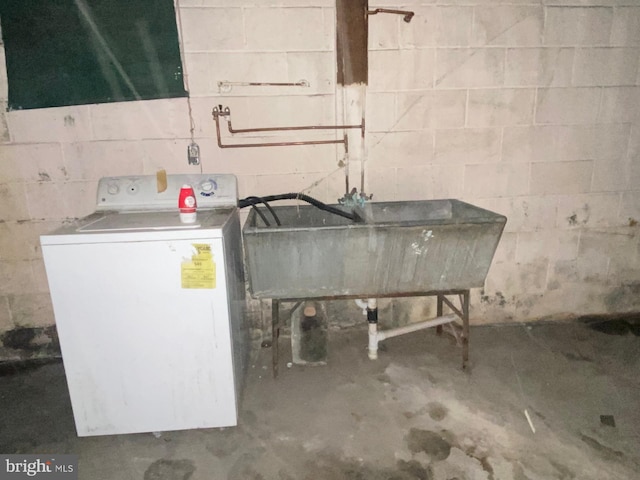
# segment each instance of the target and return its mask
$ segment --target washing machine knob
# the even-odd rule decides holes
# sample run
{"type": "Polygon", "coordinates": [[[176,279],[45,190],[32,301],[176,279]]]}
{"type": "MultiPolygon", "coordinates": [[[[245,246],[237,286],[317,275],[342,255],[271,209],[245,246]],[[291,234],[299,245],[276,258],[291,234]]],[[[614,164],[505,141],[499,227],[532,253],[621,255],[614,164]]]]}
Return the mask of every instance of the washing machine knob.
{"type": "Polygon", "coordinates": [[[109,184],[107,190],[108,194],[113,195],[115,195],[119,193],[120,189],[118,185],[116,184],[109,184]]]}
{"type": "Polygon", "coordinates": [[[203,181],[200,186],[201,189],[205,194],[210,193],[217,189],[217,183],[213,180],[209,180],[203,181]]]}

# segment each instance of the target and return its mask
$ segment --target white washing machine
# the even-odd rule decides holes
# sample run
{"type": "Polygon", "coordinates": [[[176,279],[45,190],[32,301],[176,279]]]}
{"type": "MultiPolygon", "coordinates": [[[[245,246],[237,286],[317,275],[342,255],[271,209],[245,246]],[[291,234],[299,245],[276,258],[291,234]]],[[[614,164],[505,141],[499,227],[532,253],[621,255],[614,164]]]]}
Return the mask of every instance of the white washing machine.
{"type": "Polygon", "coordinates": [[[99,182],[96,213],[40,238],[78,436],[134,433],[231,426],[237,425],[238,405],[248,353],[248,341],[244,315],[245,296],[240,225],[237,207],[237,184],[234,175],[168,175],[164,192],[154,176],[105,177],[99,182]],[[192,224],[181,224],[177,207],[179,191],[183,184],[192,184],[198,201],[197,222],[192,224]]]}

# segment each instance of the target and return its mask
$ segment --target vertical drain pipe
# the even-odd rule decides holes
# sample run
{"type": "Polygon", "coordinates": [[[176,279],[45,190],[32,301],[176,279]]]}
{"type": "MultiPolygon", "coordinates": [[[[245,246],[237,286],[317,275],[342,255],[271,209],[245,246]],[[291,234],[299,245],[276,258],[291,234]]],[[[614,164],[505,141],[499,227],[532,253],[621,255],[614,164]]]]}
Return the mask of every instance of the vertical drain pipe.
{"type": "Polygon", "coordinates": [[[368,353],[369,359],[374,360],[378,359],[378,334],[377,330],[378,322],[378,313],[377,302],[375,298],[371,298],[367,300],[367,318],[369,329],[369,344],[368,353]]]}

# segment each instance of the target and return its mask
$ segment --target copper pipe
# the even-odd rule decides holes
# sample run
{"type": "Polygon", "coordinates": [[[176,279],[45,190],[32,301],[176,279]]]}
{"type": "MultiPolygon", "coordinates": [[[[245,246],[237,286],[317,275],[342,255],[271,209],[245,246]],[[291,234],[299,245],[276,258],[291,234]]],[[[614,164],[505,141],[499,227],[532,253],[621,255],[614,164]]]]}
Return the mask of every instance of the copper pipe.
{"type": "MultiPolygon", "coordinates": [[[[229,117],[230,113],[229,107],[218,106],[213,108],[212,114],[215,122],[217,141],[219,148],[245,148],[256,147],[279,146],[317,145],[328,144],[345,144],[345,154],[348,154],[348,141],[347,136],[345,133],[342,140],[314,140],[302,141],[280,142],[242,143],[244,144],[223,144],[221,134],[219,116],[229,117]]],[[[281,127],[283,128],[265,129],[248,129],[252,131],[293,130],[315,128],[313,127],[281,127]]],[[[246,132],[248,130],[237,130],[230,133],[246,132]]],[[[324,128],[338,129],[343,127],[326,127],[324,128]]],[[[361,128],[361,126],[353,126],[352,128],[361,128]]],[[[230,126],[230,121],[228,117],[227,122],[230,126]]]]}
{"type": "Polygon", "coordinates": [[[231,122],[230,117],[227,120],[229,132],[233,134],[240,133],[265,132],[276,131],[284,131],[307,130],[336,130],[357,128],[362,130],[364,125],[348,125],[326,126],[306,126],[284,127],[266,127],[256,128],[234,129],[231,122]]]}
{"type": "Polygon", "coordinates": [[[384,13],[404,15],[403,21],[409,23],[415,14],[414,12],[410,11],[399,10],[382,8],[377,8],[374,10],[369,10],[367,15],[374,15],[380,13],[384,13]]]}

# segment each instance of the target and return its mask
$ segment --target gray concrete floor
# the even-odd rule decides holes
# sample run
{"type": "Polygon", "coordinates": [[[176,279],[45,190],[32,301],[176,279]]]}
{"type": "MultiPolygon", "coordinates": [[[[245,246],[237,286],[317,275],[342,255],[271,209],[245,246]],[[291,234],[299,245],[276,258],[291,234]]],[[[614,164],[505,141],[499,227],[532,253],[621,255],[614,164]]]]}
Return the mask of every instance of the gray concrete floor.
{"type": "Polygon", "coordinates": [[[482,327],[471,327],[471,371],[460,370],[460,350],[448,336],[439,337],[431,330],[387,340],[378,361],[367,360],[365,329],[331,331],[328,366],[287,368],[288,352],[283,352],[280,378],[275,382],[270,376],[270,349],[261,350],[251,364],[241,410],[240,426],[233,428],[117,436],[76,438],[62,365],[58,362],[23,371],[6,369],[0,381],[0,453],[76,453],[80,457],[80,479],[208,480],[389,479],[456,479],[535,480],[542,479],[640,479],[640,338],[627,327],[606,334],[579,322],[572,323],[482,327]],[[601,423],[601,415],[612,415],[616,426],[601,423]],[[535,434],[524,415],[528,410],[535,434]]]}

